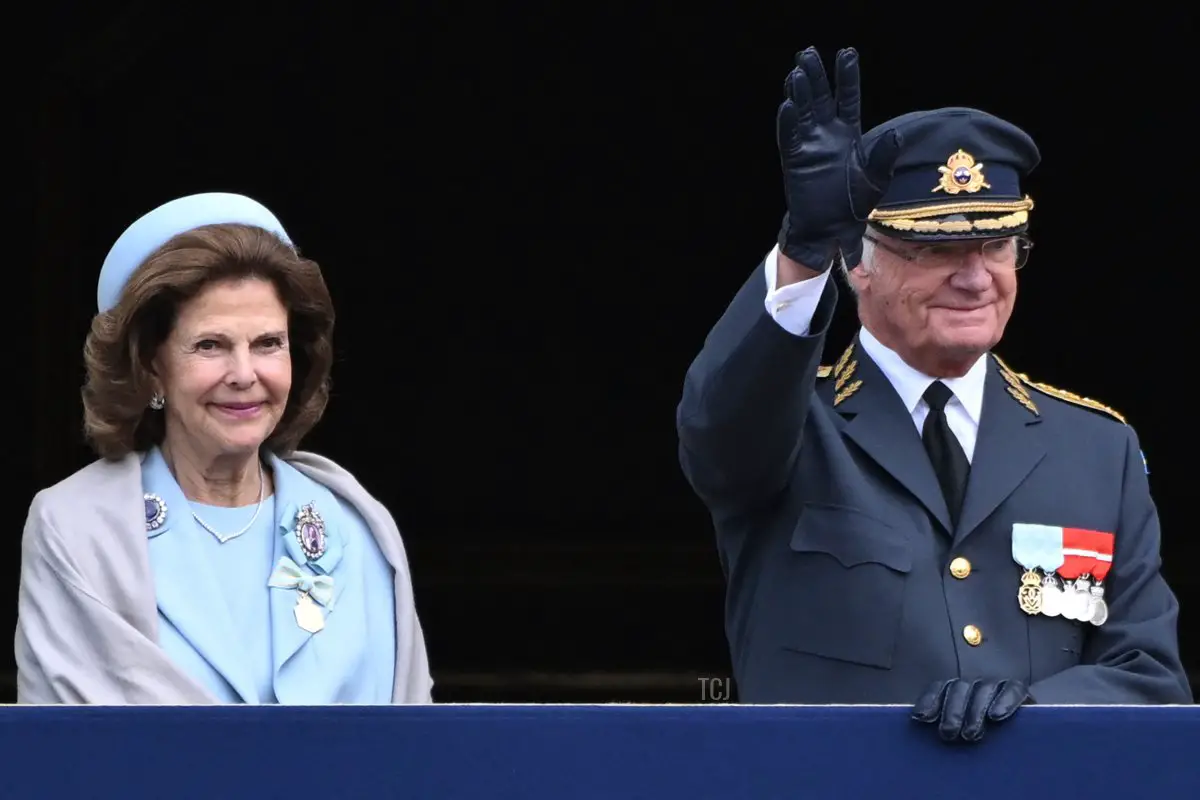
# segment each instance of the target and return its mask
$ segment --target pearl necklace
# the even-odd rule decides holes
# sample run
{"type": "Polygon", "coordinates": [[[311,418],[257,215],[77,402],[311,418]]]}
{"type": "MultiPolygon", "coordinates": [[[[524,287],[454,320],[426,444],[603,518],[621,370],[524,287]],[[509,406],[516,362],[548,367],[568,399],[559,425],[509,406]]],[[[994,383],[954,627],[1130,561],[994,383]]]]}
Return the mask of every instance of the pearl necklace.
{"type": "Polygon", "coordinates": [[[249,522],[241,529],[231,534],[222,534],[207,523],[192,510],[192,516],[197,523],[211,534],[222,544],[237,538],[247,532],[253,525],[261,511],[265,494],[265,478],[262,463],[260,459],[259,464],[260,490],[256,508],[249,522]]]}

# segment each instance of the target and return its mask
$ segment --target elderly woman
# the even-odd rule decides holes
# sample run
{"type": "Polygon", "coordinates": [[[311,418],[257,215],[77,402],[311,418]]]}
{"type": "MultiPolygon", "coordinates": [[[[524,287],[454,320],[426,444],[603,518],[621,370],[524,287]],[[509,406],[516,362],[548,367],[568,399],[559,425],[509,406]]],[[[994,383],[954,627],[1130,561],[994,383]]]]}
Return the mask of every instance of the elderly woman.
{"type": "Polygon", "coordinates": [[[34,497],[24,532],[16,651],[19,702],[44,704],[371,704],[431,702],[431,680],[401,535],[389,513],[348,473],[330,460],[295,449],[322,414],[328,399],[333,308],[317,264],[300,256],[272,212],[240,195],[203,194],[171,201],[136,221],[117,241],[102,267],[98,291],[99,310],[86,343],[85,431],[100,459],[34,497]]]}

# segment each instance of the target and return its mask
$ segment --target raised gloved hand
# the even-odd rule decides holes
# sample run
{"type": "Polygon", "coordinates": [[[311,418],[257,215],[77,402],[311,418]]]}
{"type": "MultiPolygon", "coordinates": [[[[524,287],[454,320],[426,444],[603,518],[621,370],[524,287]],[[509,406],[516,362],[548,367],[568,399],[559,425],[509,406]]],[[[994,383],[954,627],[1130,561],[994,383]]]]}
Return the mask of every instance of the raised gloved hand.
{"type": "Polygon", "coordinates": [[[940,737],[947,742],[957,741],[978,742],[983,736],[987,725],[1008,720],[1029,698],[1027,687],[1018,680],[977,679],[971,680],[955,678],[933,683],[914,705],[911,717],[918,721],[937,725],[940,737]]]}
{"type": "Polygon", "coordinates": [[[840,249],[850,268],[861,262],[861,243],[867,217],[887,189],[901,144],[899,134],[893,131],[881,136],[868,155],[862,151],[860,86],[858,56],[854,49],[839,50],[836,60],[837,96],[833,96],[819,53],[811,47],[796,55],[796,66],[785,79],[785,99],[777,112],[777,140],[783,172],[787,211],[777,240],[782,254],[815,271],[827,270],[840,249]]]}

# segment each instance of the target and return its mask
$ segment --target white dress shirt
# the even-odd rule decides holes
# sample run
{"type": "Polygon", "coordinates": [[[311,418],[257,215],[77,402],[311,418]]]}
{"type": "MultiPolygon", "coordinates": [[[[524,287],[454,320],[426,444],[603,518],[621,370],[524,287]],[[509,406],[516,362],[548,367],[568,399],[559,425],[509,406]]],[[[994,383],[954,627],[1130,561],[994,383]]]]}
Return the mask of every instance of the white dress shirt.
{"type": "MultiPolygon", "coordinates": [[[[796,336],[807,335],[813,317],[831,270],[810,279],[791,284],[777,289],[778,245],[765,258],[766,289],[765,306],[771,317],[784,329],[796,336]]],[[[867,328],[861,327],[859,337],[862,347],[889,380],[910,414],[919,434],[929,409],[922,396],[926,390],[936,379],[920,372],[909,365],[894,351],[885,346],[867,328]]],[[[946,413],[949,426],[962,446],[968,460],[972,461],[981,413],[986,374],[986,356],[981,356],[966,374],[960,378],[941,379],[953,393],[953,398],[947,403],[946,413]]]]}

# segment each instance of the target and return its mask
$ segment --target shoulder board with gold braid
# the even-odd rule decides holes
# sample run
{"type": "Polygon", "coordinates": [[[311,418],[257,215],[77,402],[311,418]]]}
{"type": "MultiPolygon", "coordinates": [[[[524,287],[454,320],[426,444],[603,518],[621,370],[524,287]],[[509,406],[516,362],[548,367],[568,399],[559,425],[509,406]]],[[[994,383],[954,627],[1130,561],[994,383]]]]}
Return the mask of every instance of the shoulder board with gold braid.
{"type": "Polygon", "coordinates": [[[1006,378],[1011,377],[1032,388],[1048,396],[1076,405],[1106,414],[1123,424],[1129,425],[1124,416],[1115,410],[1093,399],[1081,396],[1069,391],[1057,388],[1044,383],[1032,381],[1026,374],[1015,372],[997,356],[993,355],[1003,374],[1007,373],[1006,378]]]}

